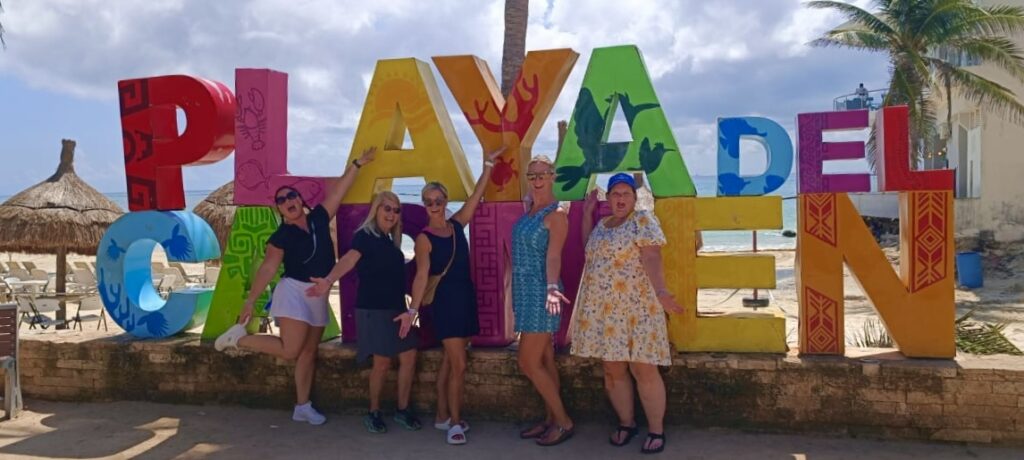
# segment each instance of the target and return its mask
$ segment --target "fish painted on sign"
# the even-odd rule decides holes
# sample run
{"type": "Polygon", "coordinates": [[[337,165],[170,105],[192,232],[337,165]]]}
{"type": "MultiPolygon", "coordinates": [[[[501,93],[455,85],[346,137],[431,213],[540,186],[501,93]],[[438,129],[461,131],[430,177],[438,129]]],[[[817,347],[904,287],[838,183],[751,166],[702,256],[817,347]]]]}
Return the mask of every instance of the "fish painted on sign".
{"type": "Polygon", "coordinates": [[[180,233],[180,223],[172,229],[171,236],[167,239],[161,242],[161,244],[166,251],[173,259],[178,260],[186,259],[192,255],[193,251],[192,245],[187,236],[180,233]]]}
{"type": "Polygon", "coordinates": [[[115,240],[111,238],[110,243],[107,249],[107,255],[111,260],[116,261],[120,258],[120,256],[126,252],[126,250],[118,245],[115,240]]]}

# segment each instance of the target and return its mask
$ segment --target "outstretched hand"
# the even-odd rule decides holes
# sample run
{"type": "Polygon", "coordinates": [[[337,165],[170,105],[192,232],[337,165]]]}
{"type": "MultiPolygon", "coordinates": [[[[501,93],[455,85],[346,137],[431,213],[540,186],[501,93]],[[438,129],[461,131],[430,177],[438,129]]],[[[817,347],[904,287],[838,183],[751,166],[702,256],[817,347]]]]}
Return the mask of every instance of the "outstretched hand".
{"type": "Polygon", "coordinates": [[[685,309],[677,303],[672,294],[668,292],[663,292],[658,295],[658,299],[665,311],[672,314],[681,314],[685,312],[685,309]]]}
{"type": "Polygon", "coordinates": [[[408,334],[411,329],[412,322],[413,318],[413,314],[410,310],[396,316],[393,320],[393,322],[400,322],[399,333],[398,331],[399,338],[404,339],[408,334]]]}
{"type": "Polygon", "coordinates": [[[328,293],[333,283],[324,278],[311,277],[310,282],[314,283],[306,291],[306,295],[310,297],[322,297],[328,293]]]}
{"type": "Polygon", "coordinates": [[[572,302],[559,291],[555,289],[549,289],[547,295],[547,300],[546,305],[548,313],[553,316],[559,315],[561,313],[562,303],[569,304],[572,302]]]}
{"type": "Polygon", "coordinates": [[[373,161],[375,158],[376,146],[371,146],[363,151],[359,157],[358,161],[361,166],[373,161]]]}
{"type": "Polygon", "coordinates": [[[587,196],[585,200],[584,207],[584,211],[586,215],[591,215],[598,205],[599,199],[598,195],[600,191],[595,187],[587,196]]]}
{"type": "Polygon", "coordinates": [[[503,146],[488,154],[488,161],[493,162],[498,158],[507,150],[507,146],[503,146]]]}

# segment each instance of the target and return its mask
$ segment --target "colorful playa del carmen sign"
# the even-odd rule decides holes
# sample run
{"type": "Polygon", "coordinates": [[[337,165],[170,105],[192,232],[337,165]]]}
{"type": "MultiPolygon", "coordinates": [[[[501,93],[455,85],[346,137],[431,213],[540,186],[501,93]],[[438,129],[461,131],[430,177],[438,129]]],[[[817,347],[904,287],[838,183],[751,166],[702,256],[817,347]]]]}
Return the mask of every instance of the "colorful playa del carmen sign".
{"type": "MultiPolygon", "coordinates": [[[[908,357],[947,358],[954,357],[953,210],[953,171],[915,171],[910,167],[907,107],[884,107],[876,116],[878,190],[898,193],[900,210],[900,273],[891,266],[848,197],[849,192],[870,192],[869,174],[824,174],[824,161],[863,158],[864,142],[824,142],[822,133],[868,128],[868,111],[827,112],[798,114],[796,146],[779,123],[762,117],[740,116],[718,119],[717,196],[699,196],[637,46],[627,45],[594,49],[577,96],[568,131],[556,155],[557,199],[569,202],[570,226],[579,233],[583,200],[596,175],[622,171],[644,172],[655,197],[655,210],[669,242],[662,250],[668,284],[687,312],[670,316],[670,340],[678,351],[783,352],[787,349],[784,315],[775,308],[756,313],[702,314],[697,304],[698,288],[776,288],[775,260],[771,254],[701,254],[696,247],[697,231],[781,229],[781,197],[773,194],[797,167],[798,217],[796,273],[799,307],[799,351],[804,354],[844,354],[844,262],[876,309],[900,351],[908,357]],[[767,168],[760,175],[740,175],[740,146],[743,139],[759,142],[768,155],[767,168]],[[611,121],[620,110],[629,127],[631,142],[607,142],[611,121]]],[[[204,324],[203,338],[215,338],[236,320],[268,238],[278,225],[271,194],[284,184],[297,188],[311,205],[320,201],[331,178],[292,175],[287,168],[287,74],[269,69],[236,69],[234,92],[222,83],[181,74],[118,81],[130,213],[111,225],[97,252],[99,289],[108,313],[129,333],[138,337],[165,337],[204,324]],[[181,168],[222,161],[234,150],[234,200],[238,207],[227,247],[220,248],[208,223],[185,209],[181,168]],[[196,262],[222,257],[223,268],[215,288],[175,290],[165,300],[152,287],[150,257],[158,243],[171,261],[196,262]],[[182,108],[188,126],[179,136],[175,109],[182,108]]],[[[511,225],[523,212],[525,169],[536,139],[579,56],[571,48],[529,51],[509,97],[503,97],[486,62],[475,56],[438,56],[431,60],[457,102],[484,152],[506,145],[470,226],[472,272],[478,294],[481,334],[473,340],[477,346],[505,346],[514,339],[508,289],[511,225]]],[[[372,145],[378,148],[377,160],[364,167],[337,212],[338,251],[345,251],[356,228],[365,216],[374,192],[390,187],[394,178],[418,177],[447,184],[454,202],[467,198],[472,185],[471,171],[429,63],[412,58],[378,60],[350,151],[350,160],[372,145]],[[401,148],[408,134],[412,149],[401,148]]],[[[353,272],[340,282],[341,320],[333,318],[324,338],[355,339],[354,301],[358,278],[353,272]]],[[[571,299],[579,288],[584,257],[577,233],[570,235],[563,256],[563,282],[571,299]]],[[[404,204],[403,229],[413,237],[425,226],[427,214],[418,204],[404,204]]],[[[564,346],[569,313],[556,341],[564,346]]],[[[323,171],[342,171],[343,163],[323,166],[323,171]]],[[[256,307],[264,315],[265,294],[256,307]]]]}

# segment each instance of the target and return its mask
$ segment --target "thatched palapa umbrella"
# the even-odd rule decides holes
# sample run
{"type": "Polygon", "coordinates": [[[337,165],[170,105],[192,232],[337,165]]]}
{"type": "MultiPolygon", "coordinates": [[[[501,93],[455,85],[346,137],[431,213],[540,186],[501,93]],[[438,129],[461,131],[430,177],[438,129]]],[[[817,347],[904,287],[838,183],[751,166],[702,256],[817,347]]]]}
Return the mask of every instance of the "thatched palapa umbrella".
{"type": "Polygon", "coordinates": [[[203,218],[212,228],[217,236],[222,252],[226,250],[227,244],[237,207],[233,202],[234,183],[232,180],[211,193],[201,202],[194,207],[193,212],[203,218]]]}
{"type": "Polygon", "coordinates": [[[96,255],[98,245],[107,228],[123,214],[123,210],[114,202],[94,189],[76,175],[73,164],[76,141],[64,139],[62,143],[61,160],[56,172],[46,180],[15,195],[0,205],[0,251],[21,252],[37,254],[57,254],[56,292],[63,293],[66,288],[66,255],[70,253],[96,255]]]}

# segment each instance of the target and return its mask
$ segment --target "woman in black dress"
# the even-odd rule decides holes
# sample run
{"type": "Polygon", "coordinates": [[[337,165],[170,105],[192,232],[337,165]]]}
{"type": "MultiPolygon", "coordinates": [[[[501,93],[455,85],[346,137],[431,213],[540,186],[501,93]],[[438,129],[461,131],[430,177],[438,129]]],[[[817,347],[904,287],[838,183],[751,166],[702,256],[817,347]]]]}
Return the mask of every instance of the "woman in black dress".
{"type": "Polygon", "coordinates": [[[433,312],[436,335],[444,346],[444,358],[437,378],[438,404],[435,427],[447,432],[446,440],[450,444],[465,444],[468,425],[461,418],[461,407],[466,365],[466,351],[470,338],[479,333],[475,288],[471,279],[469,250],[464,231],[482,197],[494,165],[493,160],[503,152],[504,147],[488,156],[481,175],[472,194],[464,204],[450,219],[446,219],[447,191],[444,185],[436,182],[427,183],[420,194],[428,212],[429,224],[415,240],[416,275],[412,287],[412,310],[416,311],[423,301],[430,276],[442,275],[430,304],[433,312]]]}
{"type": "Polygon", "coordinates": [[[368,216],[353,237],[351,246],[325,278],[313,278],[314,285],[306,292],[312,296],[321,296],[327,293],[331,286],[354,268],[359,276],[356,304],[358,354],[357,359],[362,362],[372,355],[373,364],[369,379],[370,407],[363,423],[370,432],[383,433],[387,431],[380,409],[380,395],[393,359],[397,356],[399,362],[398,381],[398,406],[393,419],[408,430],[419,430],[422,425],[410,406],[410,393],[415,370],[417,335],[409,333],[415,315],[405,307],[405,259],[401,249],[401,206],[398,196],[388,190],[377,194],[372,202],[368,216]]]}

